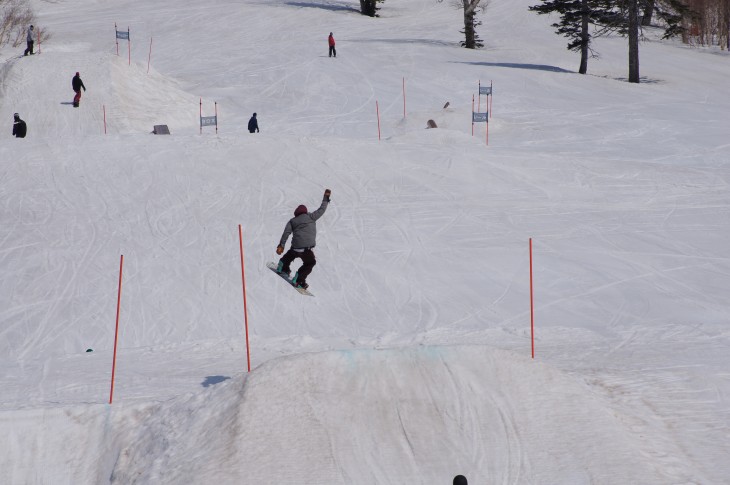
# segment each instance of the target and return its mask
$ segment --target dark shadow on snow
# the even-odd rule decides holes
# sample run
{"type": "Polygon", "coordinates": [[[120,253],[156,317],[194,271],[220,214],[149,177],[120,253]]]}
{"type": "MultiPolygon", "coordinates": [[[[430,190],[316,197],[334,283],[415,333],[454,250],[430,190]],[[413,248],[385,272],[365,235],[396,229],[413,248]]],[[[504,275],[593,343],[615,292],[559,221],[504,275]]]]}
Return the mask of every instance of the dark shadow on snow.
{"type": "Polygon", "coordinates": [[[209,387],[209,386],[217,384],[226,380],[230,379],[230,377],[217,375],[219,376],[207,376],[201,385],[204,387],[209,387]]]}
{"type": "Polygon", "coordinates": [[[355,8],[350,5],[342,3],[328,3],[306,2],[295,2],[284,2],[288,5],[303,8],[315,8],[334,11],[346,11],[359,12],[359,10],[355,8]]]}
{"type": "Polygon", "coordinates": [[[73,102],[60,102],[61,105],[73,105],[73,102]]]}
{"type": "Polygon", "coordinates": [[[460,63],[474,65],[478,66],[501,67],[518,69],[537,70],[562,73],[575,73],[575,71],[571,71],[561,68],[555,66],[535,64],[507,63],[485,62],[458,62],[460,63]]]}
{"type": "Polygon", "coordinates": [[[406,39],[374,38],[347,38],[348,42],[375,43],[407,44],[419,44],[445,46],[453,46],[457,43],[431,39],[420,38],[406,39]]]}

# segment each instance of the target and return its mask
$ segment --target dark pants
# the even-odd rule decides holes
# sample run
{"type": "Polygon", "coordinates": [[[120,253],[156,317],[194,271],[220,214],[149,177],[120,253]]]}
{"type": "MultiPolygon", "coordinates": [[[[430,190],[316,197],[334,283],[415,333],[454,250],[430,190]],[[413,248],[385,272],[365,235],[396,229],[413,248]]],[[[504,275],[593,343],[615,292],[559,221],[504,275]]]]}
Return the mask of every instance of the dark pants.
{"type": "Polygon", "coordinates": [[[297,283],[301,284],[306,282],[306,279],[311,272],[316,263],[314,252],[310,249],[307,249],[302,252],[297,252],[290,248],[281,258],[279,262],[283,263],[282,272],[289,273],[290,271],[290,264],[297,258],[301,258],[303,263],[299,270],[298,269],[297,283]]]}
{"type": "Polygon", "coordinates": [[[34,46],[34,41],[30,40],[32,41],[27,41],[27,47],[25,51],[24,50],[24,55],[27,56],[28,54],[32,55],[35,53],[33,52],[34,46]]]}
{"type": "Polygon", "coordinates": [[[332,57],[334,55],[335,58],[336,56],[336,51],[335,46],[329,46],[329,57],[332,57]]]}
{"type": "Polygon", "coordinates": [[[80,100],[81,96],[81,92],[80,88],[77,92],[76,90],[76,94],[73,101],[73,105],[76,107],[80,106],[79,105],[80,100]]]}

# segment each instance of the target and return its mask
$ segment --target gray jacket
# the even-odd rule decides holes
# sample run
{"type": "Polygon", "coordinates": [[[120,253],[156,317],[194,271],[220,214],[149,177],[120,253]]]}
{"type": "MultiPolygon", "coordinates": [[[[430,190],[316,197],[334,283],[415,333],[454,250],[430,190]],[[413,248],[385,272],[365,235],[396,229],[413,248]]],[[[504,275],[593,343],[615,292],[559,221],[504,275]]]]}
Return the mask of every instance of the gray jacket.
{"type": "Polygon", "coordinates": [[[289,220],[286,225],[280,241],[280,246],[285,247],[289,235],[293,233],[291,249],[305,249],[315,247],[316,237],[316,220],[320,218],[325,212],[329,202],[324,197],[321,205],[315,212],[301,214],[289,220]]]}
{"type": "Polygon", "coordinates": [[[27,39],[26,37],[27,42],[30,42],[34,40],[34,31],[33,27],[29,27],[27,31],[27,39]]]}

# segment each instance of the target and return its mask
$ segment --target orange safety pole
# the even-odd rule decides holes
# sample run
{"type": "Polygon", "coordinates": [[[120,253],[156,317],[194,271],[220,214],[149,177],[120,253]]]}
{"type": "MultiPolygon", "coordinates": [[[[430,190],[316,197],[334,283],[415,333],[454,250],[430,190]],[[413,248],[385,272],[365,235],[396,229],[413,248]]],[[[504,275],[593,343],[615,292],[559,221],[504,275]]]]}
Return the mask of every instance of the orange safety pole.
{"type": "Polygon", "coordinates": [[[119,323],[120,307],[122,284],[123,259],[123,255],[121,255],[120,262],[119,278],[118,289],[118,298],[116,316],[116,322],[115,335],[113,355],[113,359],[110,394],[109,400],[109,404],[112,404],[113,398],[114,386],[115,372],[117,349],[118,337],[119,323]]]}
{"type": "Polygon", "coordinates": [[[535,356],[534,333],[534,309],[533,286],[533,269],[532,246],[532,239],[530,237],[529,242],[530,282],[530,304],[531,326],[531,353],[533,360],[535,356]]]}
{"type": "Polygon", "coordinates": [[[250,358],[249,335],[247,313],[246,287],[245,282],[244,256],[242,240],[242,228],[239,223],[239,232],[240,254],[241,259],[242,279],[243,294],[244,310],[245,332],[246,344],[247,360],[247,364],[248,372],[252,371],[251,370],[250,358]]]}

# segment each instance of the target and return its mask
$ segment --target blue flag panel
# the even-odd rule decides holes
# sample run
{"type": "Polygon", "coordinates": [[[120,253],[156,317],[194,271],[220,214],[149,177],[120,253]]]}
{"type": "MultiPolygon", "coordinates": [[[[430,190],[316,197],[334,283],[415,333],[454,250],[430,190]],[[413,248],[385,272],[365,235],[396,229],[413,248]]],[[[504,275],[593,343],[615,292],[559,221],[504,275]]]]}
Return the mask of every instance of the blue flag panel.
{"type": "Polygon", "coordinates": [[[116,31],[116,38],[119,39],[129,40],[129,32],[127,31],[116,31]]]}
{"type": "Polygon", "coordinates": [[[205,117],[200,117],[200,126],[213,126],[217,125],[217,116],[209,116],[205,117]]]}
{"type": "Polygon", "coordinates": [[[492,93],[492,87],[490,86],[480,86],[479,89],[479,94],[487,95],[491,95],[492,93]]]}
{"type": "Polygon", "coordinates": [[[473,112],[473,118],[472,122],[475,123],[484,122],[488,122],[488,113],[486,112],[481,113],[477,112],[473,112]]]}

